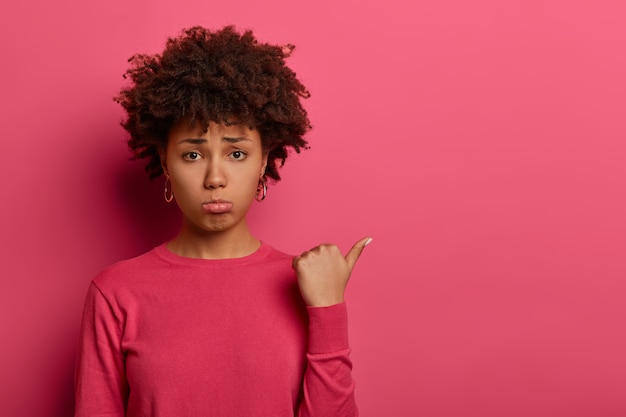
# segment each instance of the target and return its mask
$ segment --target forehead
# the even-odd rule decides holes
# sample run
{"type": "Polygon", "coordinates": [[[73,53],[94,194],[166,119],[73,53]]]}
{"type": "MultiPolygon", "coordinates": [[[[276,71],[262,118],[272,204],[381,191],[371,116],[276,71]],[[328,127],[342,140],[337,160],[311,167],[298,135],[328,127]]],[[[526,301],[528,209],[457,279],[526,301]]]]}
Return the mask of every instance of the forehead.
{"type": "Polygon", "coordinates": [[[208,139],[212,137],[219,137],[220,139],[226,137],[244,137],[256,141],[261,141],[260,134],[258,130],[245,124],[218,122],[210,121],[207,129],[203,131],[202,127],[200,123],[190,123],[189,121],[183,120],[173,125],[168,134],[168,142],[175,140],[190,138],[204,138],[208,139]]]}

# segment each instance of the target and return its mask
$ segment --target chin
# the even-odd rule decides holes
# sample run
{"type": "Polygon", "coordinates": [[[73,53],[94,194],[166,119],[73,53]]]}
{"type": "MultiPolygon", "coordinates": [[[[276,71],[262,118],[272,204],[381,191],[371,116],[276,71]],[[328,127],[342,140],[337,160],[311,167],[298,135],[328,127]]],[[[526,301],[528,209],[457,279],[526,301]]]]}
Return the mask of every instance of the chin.
{"type": "Polygon", "coordinates": [[[214,218],[207,222],[202,225],[202,229],[208,232],[224,232],[236,228],[238,224],[231,219],[226,216],[219,216],[222,218],[214,218]]]}
{"type": "Polygon", "coordinates": [[[229,222],[224,220],[218,220],[210,222],[210,224],[205,224],[201,226],[201,229],[206,231],[207,232],[222,232],[228,230],[234,225],[229,222]]]}

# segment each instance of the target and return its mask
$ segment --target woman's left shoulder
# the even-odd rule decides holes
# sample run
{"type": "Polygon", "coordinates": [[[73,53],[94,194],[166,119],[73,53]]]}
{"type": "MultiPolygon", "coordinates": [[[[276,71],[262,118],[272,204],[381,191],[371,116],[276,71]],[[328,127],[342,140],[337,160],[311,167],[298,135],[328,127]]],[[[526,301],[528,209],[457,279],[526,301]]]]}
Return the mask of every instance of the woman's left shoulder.
{"type": "Polygon", "coordinates": [[[287,262],[291,265],[294,255],[289,254],[281,250],[277,249],[273,246],[263,241],[259,250],[264,252],[264,258],[269,262],[287,262]]]}

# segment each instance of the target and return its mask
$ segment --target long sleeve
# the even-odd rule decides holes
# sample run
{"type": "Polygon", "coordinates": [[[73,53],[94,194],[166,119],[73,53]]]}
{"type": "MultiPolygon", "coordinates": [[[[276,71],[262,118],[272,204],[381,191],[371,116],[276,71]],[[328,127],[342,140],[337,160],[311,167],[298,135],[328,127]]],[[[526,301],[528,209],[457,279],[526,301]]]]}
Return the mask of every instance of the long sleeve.
{"type": "Polygon", "coordinates": [[[303,393],[304,397],[300,405],[298,417],[358,417],[358,410],[355,402],[354,389],[355,385],[351,375],[352,363],[349,356],[350,352],[348,341],[347,312],[345,303],[325,307],[307,307],[309,318],[309,343],[307,357],[308,362],[304,378],[303,393]]]}
{"type": "Polygon", "coordinates": [[[76,404],[75,417],[124,417],[128,395],[128,385],[125,374],[124,358],[121,348],[121,335],[120,321],[115,315],[110,305],[93,282],[88,290],[85,302],[76,364],[75,383],[76,404]]]}

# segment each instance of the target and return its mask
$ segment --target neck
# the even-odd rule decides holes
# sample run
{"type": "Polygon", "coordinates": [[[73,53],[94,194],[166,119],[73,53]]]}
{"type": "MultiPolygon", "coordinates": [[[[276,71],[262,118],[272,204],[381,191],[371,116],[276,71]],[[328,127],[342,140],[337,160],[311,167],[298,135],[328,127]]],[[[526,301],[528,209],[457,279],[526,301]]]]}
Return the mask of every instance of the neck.
{"type": "Polygon", "coordinates": [[[177,255],[190,258],[211,259],[217,259],[240,258],[251,254],[257,250],[260,246],[260,241],[251,234],[246,223],[235,230],[231,229],[223,231],[217,231],[207,232],[196,228],[184,221],[180,231],[176,237],[166,244],[168,249],[177,255]]]}

